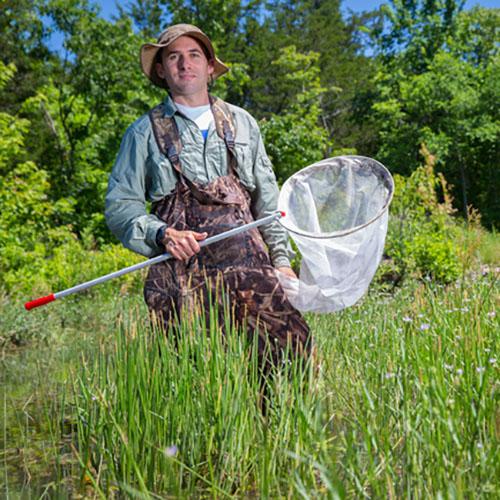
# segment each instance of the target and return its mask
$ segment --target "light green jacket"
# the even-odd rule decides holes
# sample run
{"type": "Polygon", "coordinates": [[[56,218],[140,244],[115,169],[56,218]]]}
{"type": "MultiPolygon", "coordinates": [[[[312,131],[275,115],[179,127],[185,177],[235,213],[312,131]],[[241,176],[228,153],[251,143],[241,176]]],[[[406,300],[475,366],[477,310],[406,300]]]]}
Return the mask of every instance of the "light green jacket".
{"type": "MultiPolygon", "coordinates": [[[[127,248],[148,257],[152,257],[165,251],[156,244],[156,232],[166,224],[154,215],[146,213],[146,201],[156,202],[172,192],[177,184],[177,176],[168,159],[160,152],[153,134],[150,117],[146,114],[133,123],[126,131],[113,169],[109,179],[105,215],[109,228],[127,248]]],[[[277,207],[278,189],[271,163],[266,154],[258,125],[251,115],[239,107],[228,104],[236,126],[236,138],[237,174],[241,182],[251,195],[252,203],[251,208],[255,219],[271,214],[277,207]]],[[[213,123],[210,127],[206,141],[195,123],[180,114],[168,94],[165,103],[165,115],[175,119],[183,146],[180,155],[180,162],[184,174],[191,180],[204,184],[228,172],[227,150],[224,141],[218,136],[213,123]]],[[[268,247],[274,267],[288,266],[292,253],[287,242],[288,238],[285,230],[277,222],[261,227],[261,232],[268,247]]]]}

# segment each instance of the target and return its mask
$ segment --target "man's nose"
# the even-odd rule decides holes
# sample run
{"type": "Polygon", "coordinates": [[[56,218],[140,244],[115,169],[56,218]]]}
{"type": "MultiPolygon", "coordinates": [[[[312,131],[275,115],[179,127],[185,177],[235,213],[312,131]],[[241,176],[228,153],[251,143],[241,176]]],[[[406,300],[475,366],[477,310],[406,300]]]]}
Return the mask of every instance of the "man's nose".
{"type": "Polygon", "coordinates": [[[178,65],[179,69],[186,69],[186,68],[188,65],[188,59],[182,55],[180,55],[178,59],[178,65]]]}

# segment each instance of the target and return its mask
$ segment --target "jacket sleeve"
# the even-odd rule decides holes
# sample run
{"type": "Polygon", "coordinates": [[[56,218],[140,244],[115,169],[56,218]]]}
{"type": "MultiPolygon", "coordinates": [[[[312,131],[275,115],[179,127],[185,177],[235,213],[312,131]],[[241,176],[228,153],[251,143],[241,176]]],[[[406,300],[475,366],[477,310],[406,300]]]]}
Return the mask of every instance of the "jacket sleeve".
{"type": "Polygon", "coordinates": [[[105,216],[108,226],[114,235],[129,249],[147,257],[152,257],[159,254],[163,251],[156,243],[156,232],[166,224],[155,216],[146,213],[146,203],[147,170],[148,152],[148,142],[146,137],[132,126],[125,133],[116,161],[109,179],[106,201],[105,216]]]}
{"type": "MultiPolygon", "coordinates": [[[[257,133],[253,172],[256,188],[251,194],[252,198],[252,210],[253,214],[256,219],[269,215],[277,210],[279,191],[272,165],[266,153],[262,138],[259,130],[257,124],[255,125],[257,133]]],[[[290,260],[294,255],[288,241],[288,233],[277,221],[259,228],[268,247],[273,267],[290,266],[290,260]]]]}

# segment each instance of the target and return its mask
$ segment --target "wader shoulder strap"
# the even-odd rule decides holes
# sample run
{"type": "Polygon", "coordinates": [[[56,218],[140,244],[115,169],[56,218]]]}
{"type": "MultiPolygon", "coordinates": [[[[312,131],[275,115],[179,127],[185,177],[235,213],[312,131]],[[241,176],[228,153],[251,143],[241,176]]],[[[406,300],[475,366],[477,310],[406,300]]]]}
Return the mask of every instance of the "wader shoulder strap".
{"type": "Polygon", "coordinates": [[[157,144],[160,150],[169,160],[173,166],[180,174],[181,168],[179,156],[182,149],[182,145],[177,125],[173,117],[166,117],[164,114],[164,107],[162,103],[154,108],[148,113],[151,121],[154,134],[157,144]]]}
{"type": "MultiPolygon", "coordinates": [[[[178,129],[174,117],[165,117],[163,103],[150,110],[149,114],[155,138],[160,150],[169,160],[177,171],[181,173],[181,168],[179,156],[182,149],[182,145],[178,129]]],[[[224,141],[230,157],[229,166],[233,169],[236,163],[235,148],[236,129],[232,115],[227,104],[222,100],[214,96],[209,97],[217,133],[224,141]]]]}
{"type": "Polygon", "coordinates": [[[228,150],[234,155],[235,147],[236,127],[232,117],[232,115],[227,104],[222,100],[214,96],[209,96],[212,111],[214,118],[216,130],[218,134],[224,141],[228,150]]]}

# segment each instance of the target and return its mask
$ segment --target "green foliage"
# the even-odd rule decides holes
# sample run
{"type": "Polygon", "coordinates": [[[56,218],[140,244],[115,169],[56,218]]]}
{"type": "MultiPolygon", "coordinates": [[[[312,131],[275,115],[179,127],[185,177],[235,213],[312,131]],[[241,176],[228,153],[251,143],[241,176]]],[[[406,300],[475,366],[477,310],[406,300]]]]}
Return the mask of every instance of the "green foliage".
{"type": "Polygon", "coordinates": [[[500,255],[500,235],[495,232],[488,232],[479,226],[477,226],[474,232],[479,233],[478,238],[478,251],[480,255],[480,259],[484,264],[489,265],[498,266],[499,262],[498,256],[500,255]]]}
{"type": "Polygon", "coordinates": [[[375,112],[374,118],[380,125],[381,146],[379,150],[379,159],[397,171],[408,173],[415,168],[415,153],[420,143],[425,142],[438,157],[437,168],[443,172],[450,183],[461,190],[454,190],[464,211],[471,202],[485,215],[489,223],[497,218],[499,207],[493,187],[498,176],[495,164],[498,153],[498,139],[500,135],[500,126],[497,109],[488,104],[499,100],[498,85],[494,89],[491,78],[498,78],[498,57],[485,68],[476,67],[447,53],[439,52],[425,73],[411,76],[401,73],[382,76],[378,83],[382,98],[372,106],[375,112]]]}
{"type": "Polygon", "coordinates": [[[95,214],[103,213],[103,202],[108,176],[113,164],[123,133],[127,126],[150,107],[150,103],[161,98],[143,76],[137,63],[137,51],[143,39],[133,33],[131,19],[123,16],[112,23],[98,17],[96,10],[90,6],[52,0],[47,2],[45,14],[50,18],[65,38],[64,45],[70,56],[64,62],[61,73],[55,73],[48,83],[39,87],[36,95],[24,104],[23,111],[34,122],[42,122],[48,136],[45,146],[39,153],[45,156],[52,192],[75,201],[75,212],[69,217],[60,219],[59,223],[72,224],[76,232],[80,233],[90,226],[97,232],[96,237],[103,242],[110,241],[110,234],[104,224],[97,225],[95,214]]]}
{"type": "MultiPolygon", "coordinates": [[[[121,269],[140,261],[141,257],[125,249],[122,245],[110,244],[104,246],[98,250],[92,248],[93,245],[79,240],[73,235],[65,233],[58,235],[60,242],[64,236],[66,239],[60,245],[51,249],[48,245],[38,244],[29,252],[22,247],[10,245],[3,249],[2,254],[4,266],[2,270],[2,290],[13,296],[23,296],[27,298],[59,291],[121,269]]],[[[99,286],[122,291],[132,288],[137,291],[141,285],[143,277],[139,271],[99,286]]]]}
{"type": "Polygon", "coordinates": [[[124,491],[138,490],[145,494],[155,491],[165,496],[194,497],[199,487],[221,498],[232,490],[238,497],[252,491],[263,497],[265,492],[286,490],[272,471],[294,469],[309,485],[314,483],[312,470],[284,450],[301,450],[308,455],[313,452],[316,432],[311,425],[316,416],[314,411],[303,412],[315,399],[315,390],[307,391],[308,382],[312,384],[310,369],[301,371],[299,364],[286,365],[267,386],[267,397],[271,399],[268,421],[269,431],[262,427],[259,401],[262,397],[262,381],[259,377],[257,362],[257,342],[252,344],[235,328],[228,328],[223,336],[215,319],[206,327],[204,317],[184,314],[177,333],[144,330],[142,325],[135,324],[137,335],[126,329],[119,333],[115,358],[108,358],[104,352],[76,382],[79,452],[81,462],[91,464],[108,463],[110,467],[95,484],[96,489],[108,498],[117,479],[124,487],[124,491]],[[154,460],[139,451],[144,442],[148,444],[154,460]],[[286,447],[271,450],[272,442],[288,443],[286,447]],[[212,475],[201,483],[195,479],[200,473],[212,475]],[[286,409],[286,426],[278,415],[286,409]],[[269,447],[270,457],[260,451],[269,447]],[[109,383],[104,391],[103,383],[107,377],[109,383]]]}
{"type": "Polygon", "coordinates": [[[372,32],[378,43],[378,47],[385,60],[389,62],[396,58],[399,67],[418,73],[425,69],[436,53],[444,47],[456,28],[457,18],[463,7],[463,0],[391,0],[381,7],[381,18],[379,23],[372,32]]]}
{"type": "Polygon", "coordinates": [[[434,171],[434,159],[423,145],[422,152],[425,158],[425,165],[418,168],[407,178],[395,174],[395,194],[390,210],[390,221],[386,245],[386,254],[390,259],[381,270],[381,274],[397,280],[409,275],[426,276],[442,282],[450,282],[457,278],[462,270],[460,262],[460,257],[456,242],[458,241],[458,228],[451,216],[453,212],[446,183],[442,175],[436,175],[434,171]],[[436,193],[440,190],[445,201],[440,202],[436,193]]]}
{"type": "Polygon", "coordinates": [[[5,92],[0,93],[0,109],[12,114],[17,113],[19,104],[36,91],[37,86],[44,83],[53,69],[57,59],[50,52],[45,42],[48,31],[40,15],[40,7],[46,0],[3,0],[0,4],[0,61],[4,64],[14,64],[17,70],[7,85],[5,92]]]}
{"type": "Polygon", "coordinates": [[[248,65],[241,63],[226,63],[230,69],[230,71],[214,82],[210,88],[210,93],[211,93],[225,100],[229,98],[229,102],[237,102],[242,99],[246,87],[250,81],[250,77],[248,73],[248,65]]]}
{"type": "Polygon", "coordinates": [[[427,234],[417,234],[413,240],[407,243],[407,249],[415,263],[417,269],[426,274],[441,282],[448,282],[459,277],[461,271],[456,250],[456,244],[451,240],[443,238],[443,235],[438,232],[431,232],[427,234]]]}
{"type": "Polygon", "coordinates": [[[276,74],[280,76],[280,93],[287,102],[292,102],[286,113],[275,114],[261,122],[261,129],[267,148],[267,152],[274,166],[278,179],[282,182],[299,169],[322,158],[329,145],[328,137],[324,128],[319,124],[321,112],[321,99],[326,90],[321,85],[319,75],[320,71],[318,65],[319,54],[312,52],[305,54],[298,53],[294,45],[281,50],[279,56],[273,63],[276,74]]]}
{"type": "MultiPolygon", "coordinates": [[[[112,22],[100,18],[97,6],[87,1],[37,0],[33,2],[6,0],[0,21],[0,44],[4,49],[0,71],[0,274],[9,291],[24,287],[16,281],[44,288],[60,281],[47,271],[39,277],[36,272],[55,256],[55,248],[67,248],[68,255],[105,247],[113,240],[103,218],[103,202],[108,177],[125,128],[164,96],[141,73],[137,60],[138,47],[172,21],[189,21],[200,25],[212,38],[219,55],[231,66],[231,72],[213,84],[213,92],[251,111],[261,122],[266,144],[280,183],[301,167],[327,156],[348,151],[378,158],[392,171],[409,176],[419,165],[418,149],[423,141],[437,157],[435,170],[443,174],[465,216],[471,204],[480,211],[484,225],[496,227],[499,219],[500,202],[495,189],[498,179],[499,118],[498,113],[500,66],[498,56],[499,9],[479,9],[461,12],[460,2],[392,2],[392,8],[380,10],[385,25],[372,24],[378,44],[375,57],[361,54],[360,28],[374,16],[342,17],[338,0],[292,2],[284,0],[241,2],[136,0],[127,5],[112,22]],[[62,52],[50,53],[46,36],[56,31],[64,38],[62,52]],[[91,234],[94,244],[85,243],[91,234]]],[[[401,233],[407,240],[389,237],[392,257],[401,274],[418,272],[449,280],[455,273],[453,264],[442,275],[439,270],[454,259],[441,236],[451,230],[448,223],[430,230],[436,206],[427,209],[431,216],[417,213],[418,200],[407,201],[408,213],[414,227],[422,223],[423,238],[416,229],[401,233]]],[[[396,179],[409,193],[417,180],[396,179]]],[[[60,283],[72,281],[65,276],[60,283]]]]}
{"type": "Polygon", "coordinates": [[[420,46],[409,43],[397,53],[390,52],[391,56],[381,68],[376,78],[377,96],[373,103],[371,120],[378,125],[379,143],[377,157],[395,172],[410,174],[418,166],[418,152],[421,142],[425,143],[437,156],[436,168],[443,173],[451,186],[456,203],[466,217],[470,204],[481,212],[483,222],[490,226],[497,224],[500,217],[500,204],[495,188],[500,178],[497,166],[499,154],[500,122],[499,107],[491,104],[500,101],[498,81],[500,73],[499,45],[494,43],[500,26],[500,9],[478,9],[457,15],[455,2],[447,3],[447,15],[441,2],[431,2],[422,21],[414,10],[405,13],[412,21],[401,21],[400,27],[384,35],[397,45],[401,30],[422,30],[417,38],[433,48],[423,52],[422,59],[413,52],[420,46]],[[440,39],[433,39],[431,35],[434,29],[440,30],[432,16],[450,16],[440,39]]]}
{"type": "MultiPolygon", "coordinates": [[[[11,278],[9,273],[25,268],[24,273],[29,275],[33,272],[30,267],[35,255],[44,257],[50,249],[64,241],[70,233],[65,226],[53,227],[53,219],[55,215],[71,211],[71,206],[64,200],[50,200],[48,194],[50,187],[46,171],[38,167],[35,163],[24,158],[25,139],[31,122],[6,113],[0,113],[0,274],[4,286],[8,289],[15,285],[19,277],[11,278]]],[[[0,72],[4,86],[13,75],[16,68],[12,65],[6,66],[0,62],[0,72]]]]}
{"type": "Polygon", "coordinates": [[[288,44],[296,44],[299,51],[305,53],[313,51],[319,54],[318,64],[320,71],[321,84],[326,90],[321,101],[321,125],[326,130],[330,143],[326,156],[346,153],[355,154],[359,151],[366,156],[371,156],[369,145],[370,138],[374,133],[372,124],[368,120],[359,119],[362,96],[373,88],[373,76],[376,66],[375,60],[364,55],[359,36],[365,22],[364,16],[348,15],[341,12],[341,2],[337,0],[324,0],[320,2],[312,0],[289,1],[275,0],[277,30],[288,34],[288,44]]]}
{"type": "MultiPolygon", "coordinates": [[[[50,197],[51,185],[47,171],[38,167],[34,162],[23,159],[26,137],[31,124],[28,120],[0,112],[0,273],[3,290],[12,294],[19,293],[29,294],[38,292],[43,293],[60,290],[124,267],[138,258],[120,246],[105,245],[100,252],[92,251],[94,237],[88,234],[79,241],[73,233],[70,225],[54,224],[55,220],[72,219],[74,212],[74,201],[70,197],[54,199],[50,197]]],[[[0,62],[0,72],[4,85],[16,70],[12,65],[6,66],[0,62]]],[[[49,103],[49,99],[42,94],[27,101],[28,105],[49,103]]],[[[130,283],[138,277],[129,277],[130,283]]]]}

